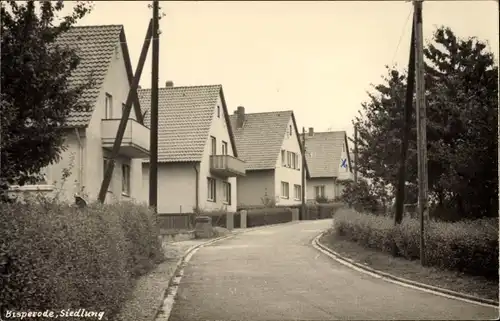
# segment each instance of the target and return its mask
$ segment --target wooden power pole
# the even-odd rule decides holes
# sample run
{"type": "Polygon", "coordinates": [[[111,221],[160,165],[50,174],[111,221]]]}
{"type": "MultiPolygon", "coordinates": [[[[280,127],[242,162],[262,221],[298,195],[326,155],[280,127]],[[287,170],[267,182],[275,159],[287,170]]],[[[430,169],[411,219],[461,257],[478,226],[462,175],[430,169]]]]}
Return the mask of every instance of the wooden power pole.
{"type": "MultiPolygon", "coordinates": [[[[415,88],[415,69],[416,65],[415,56],[415,20],[413,18],[410,47],[410,52],[408,66],[408,72],[406,92],[405,103],[403,114],[404,123],[402,130],[403,134],[402,139],[400,160],[397,189],[394,221],[395,225],[402,223],[403,216],[405,195],[406,169],[406,164],[412,115],[413,103],[413,97],[415,88]]],[[[396,255],[395,251],[393,254],[396,255]]]]}
{"type": "Polygon", "coordinates": [[[424,62],[423,43],[422,10],[422,4],[423,0],[414,0],[415,38],[415,43],[416,63],[415,67],[416,71],[416,102],[417,124],[417,143],[418,165],[418,205],[420,220],[420,260],[422,265],[426,264],[425,255],[425,220],[428,220],[428,188],[427,165],[427,150],[426,127],[425,85],[424,80],[424,62]]]}
{"type": "Polygon", "coordinates": [[[150,115],[151,119],[150,130],[150,145],[149,190],[149,206],[157,213],[158,177],[158,88],[159,78],[158,74],[159,70],[159,4],[158,0],[154,0],[153,3],[153,23],[152,34],[153,38],[152,41],[152,62],[151,107],[150,115]]]}
{"type": "Polygon", "coordinates": [[[306,140],[305,127],[303,127],[302,134],[302,167],[301,186],[302,184],[301,193],[302,202],[301,205],[301,218],[299,219],[305,219],[306,215],[305,216],[306,206],[306,185],[305,187],[306,181],[306,149],[305,142],[306,140]]]}

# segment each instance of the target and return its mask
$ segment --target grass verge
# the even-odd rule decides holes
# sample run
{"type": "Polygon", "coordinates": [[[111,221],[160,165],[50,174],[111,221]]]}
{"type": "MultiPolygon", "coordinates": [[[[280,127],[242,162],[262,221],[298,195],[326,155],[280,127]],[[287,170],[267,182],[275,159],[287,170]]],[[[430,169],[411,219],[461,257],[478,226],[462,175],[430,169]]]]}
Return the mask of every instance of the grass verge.
{"type": "Polygon", "coordinates": [[[409,260],[402,258],[394,258],[389,254],[372,249],[368,249],[339,235],[333,229],[323,235],[319,241],[324,245],[343,256],[370,267],[377,270],[391,274],[395,276],[422,283],[443,288],[454,291],[479,297],[498,301],[499,295],[499,283],[493,280],[489,280],[483,277],[467,275],[459,272],[444,270],[433,267],[422,267],[419,260],[409,260]]]}

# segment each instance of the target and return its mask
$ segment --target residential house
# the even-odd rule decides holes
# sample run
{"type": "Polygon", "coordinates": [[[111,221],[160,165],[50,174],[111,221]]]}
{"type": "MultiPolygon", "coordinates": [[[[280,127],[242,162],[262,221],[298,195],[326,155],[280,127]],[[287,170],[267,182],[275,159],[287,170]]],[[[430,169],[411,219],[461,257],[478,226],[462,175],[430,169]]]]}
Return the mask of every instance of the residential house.
{"type": "Polygon", "coordinates": [[[311,127],[305,137],[306,159],[308,163],[310,172],[310,178],[307,183],[307,200],[314,200],[320,198],[324,198],[332,200],[340,196],[344,188],[340,181],[352,179],[352,171],[347,136],[345,131],[317,132],[311,127]]]}
{"type": "MultiPolygon", "coordinates": [[[[236,199],[237,195],[236,180],[245,175],[245,163],[239,159],[221,85],[191,86],[174,86],[172,82],[166,82],[166,88],[159,88],[158,117],[158,212],[164,214],[222,210],[236,212],[236,199]]],[[[150,124],[151,89],[141,89],[138,98],[145,113],[145,123],[150,124]]],[[[145,194],[149,192],[149,164],[146,159],[143,165],[143,185],[145,194]]]]}
{"type": "MultiPolygon", "coordinates": [[[[240,157],[246,162],[246,176],[238,179],[237,183],[238,195],[238,206],[266,205],[272,203],[278,205],[296,205],[301,203],[302,195],[302,148],[293,111],[283,111],[245,114],[245,107],[238,107],[231,117],[231,121],[240,157]]],[[[307,173],[307,163],[305,167],[307,173]]]]}
{"type": "MultiPolygon", "coordinates": [[[[65,141],[67,150],[62,153],[60,161],[43,169],[45,180],[36,185],[27,185],[12,189],[16,191],[39,191],[51,194],[58,193],[60,200],[74,202],[74,194],[81,194],[89,200],[96,200],[103,180],[105,163],[108,158],[117,134],[117,130],[122,114],[122,109],[128,96],[133,74],[123,25],[104,25],[75,27],[57,37],[57,44],[76,49],[81,61],[70,80],[71,85],[91,78],[95,81],[93,86],[83,93],[82,100],[88,103],[91,108],[85,111],[72,111],[67,119],[65,141]],[[69,175],[63,180],[64,171],[69,175]]],[[[149,129],[143,124],[139,105],[134,103],[119,151],[119,156],[116,162],[106,198],[107,202],[119,200],[141,200],[142,172],[142,158],[149,156],[149,129]]]]}

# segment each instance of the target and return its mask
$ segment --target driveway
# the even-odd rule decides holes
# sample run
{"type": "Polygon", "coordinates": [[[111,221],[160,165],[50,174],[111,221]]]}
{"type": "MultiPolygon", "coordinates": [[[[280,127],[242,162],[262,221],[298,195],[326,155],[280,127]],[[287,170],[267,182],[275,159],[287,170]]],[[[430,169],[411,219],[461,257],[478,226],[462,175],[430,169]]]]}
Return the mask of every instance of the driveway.
{"type": "Polygon", "coordinates": [[[202,248],[193,256],[185,270],[169,320],[173,321],[192,320],[310,320],[366,320],[371,319],[386,320],[419,319],[454,320],[492,319],[498,316],[497,309],[454,300],[389,283],[350,269],[314,249],[310,243],[313,238],[331,225],[331,219],[287,224],[247,232],[230,239],[202,248]]]}

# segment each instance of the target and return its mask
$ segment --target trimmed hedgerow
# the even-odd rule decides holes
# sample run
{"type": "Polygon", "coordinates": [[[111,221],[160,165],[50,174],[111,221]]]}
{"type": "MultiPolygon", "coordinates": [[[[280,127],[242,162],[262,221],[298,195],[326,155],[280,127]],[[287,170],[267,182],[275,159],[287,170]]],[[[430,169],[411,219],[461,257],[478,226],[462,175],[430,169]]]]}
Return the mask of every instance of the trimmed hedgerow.
{"type": "Polygon", "coordinates": [[[71,206],[52,202],[32,202],[25,204],[16,203],[12,204],[0,203],[0,300],[3,310],[27,310],[82,309],[105,312],[104,317],[109,320],[117,313],[133,287],[134,278],[146,272],[163,259],[163,256],[154,224],[153,214],[147,207],[131,203],[122,203],[110,205],[95,204],[83,209],[78,209],[71,206]]]}
{"type": "MultiPolygon", "coordinates": [[[[498,218],[475,220],[468,220],[451,223],[431,220],[427,225],[426,238],[426,261],[429,265],[451,270],[457,270],[472,275],[479,275],[491,278],[498,278],[498,253],[499,249],[498,234],[498,218]]],[[[335,215],[334,228],[338,235],[367,247],[390,253],[395,242],[400,256],[410,260],[420,259],[420,236],[419,220],[406,217],[400,225],[395,226],[391,217],[360,213],[352,210],[341,210],[335,215]]]]}

